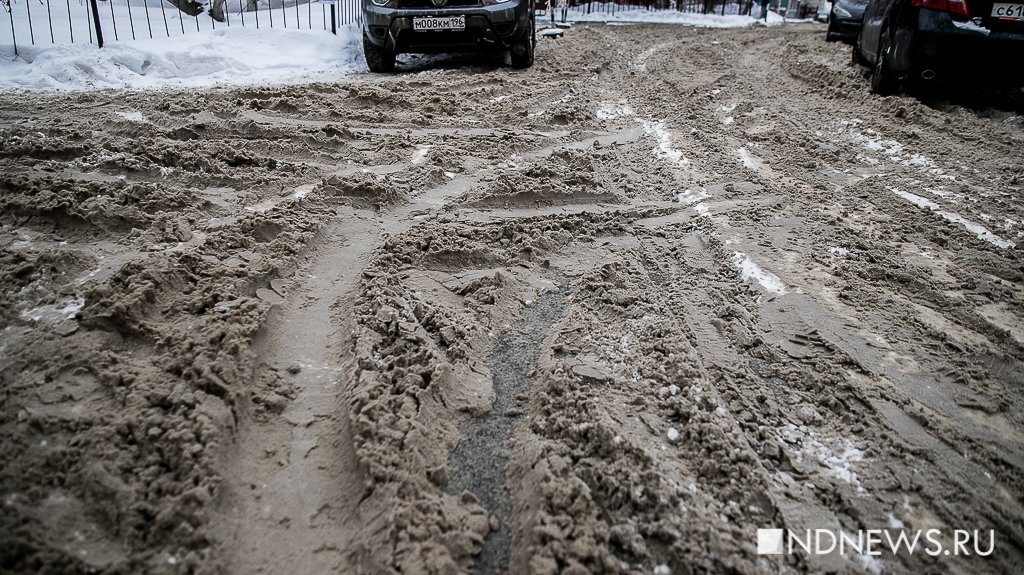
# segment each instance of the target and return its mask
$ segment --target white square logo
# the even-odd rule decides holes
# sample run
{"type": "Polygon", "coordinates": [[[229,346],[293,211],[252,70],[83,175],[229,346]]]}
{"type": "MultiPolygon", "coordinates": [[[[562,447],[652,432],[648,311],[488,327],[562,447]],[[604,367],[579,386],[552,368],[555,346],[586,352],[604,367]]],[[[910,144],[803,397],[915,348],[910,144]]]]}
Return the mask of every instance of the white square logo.
{"type": "Polygon", "coordinates": [[[784,553],[784,529],[757,529],[757,553],[761,555],[779,555],[784,553]]]}

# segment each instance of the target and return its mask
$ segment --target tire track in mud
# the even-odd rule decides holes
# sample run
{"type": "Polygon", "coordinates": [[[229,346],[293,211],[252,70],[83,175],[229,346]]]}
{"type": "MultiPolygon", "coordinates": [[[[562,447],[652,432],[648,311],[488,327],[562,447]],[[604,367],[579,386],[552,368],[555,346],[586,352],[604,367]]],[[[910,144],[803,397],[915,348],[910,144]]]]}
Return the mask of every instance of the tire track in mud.
{"type": "Polygon", "coordinates": [[[284,301],[278,304],[256,340],[259,377],[278,381],[295,391],[280,415],[267,422],[251,421],[241,432],[229,464],[225,465],[223,494],[227,528],[232,534],[222,542],[232,572],[317,573],[349,569],[345,556],[355,529],[353,519],[363,484],[344,407],[351,372],[352,306],[362,263],[377,242],[371,240],[380,229],[374,221],[351,214],[326,225],[319,241],[284,301]]]}
{"type": "Polygon", "coordinates": [[[487,362],[495,396],[488,415],[467,420],[461,424],[459,445],[451,452],[448,460],[449,476],[445,491],[454,495],[467,491],[473,493],[492,517],[492,531],[485,538],[474,567],[474,573],[493,574],[507,572],[511,538],[508,474],[509,451],[506,445],[519,422],[541,353],[541,346],[548,337],[548,332],[561,316],[567,289],[564,278],[558,278],[560,289],[540,295],[538,301],[526,310],[522,319],[497,337],[487,362]]]}

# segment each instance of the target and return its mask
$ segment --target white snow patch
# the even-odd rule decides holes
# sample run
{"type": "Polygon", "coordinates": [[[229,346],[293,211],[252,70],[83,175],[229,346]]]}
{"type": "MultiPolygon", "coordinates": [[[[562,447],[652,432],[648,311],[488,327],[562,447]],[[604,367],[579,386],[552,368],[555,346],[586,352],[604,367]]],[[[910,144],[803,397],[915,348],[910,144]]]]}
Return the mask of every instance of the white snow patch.
{"type": "Polygon", "coordinates": [[[744,146],[737,150],[740,159],[744,166],[745,167],[752,170],[756,170],[760,168],[761,164],[760,160],[750,155],[744,146]]]}
{"type": "Polygon", "coordinates": [[[642,124],[645,131],[656,139],[658,143],[658,147],[654,149],[655,156],[680,166],[684,166],[689,164],[689,160],[684,157],[681,151],[673,148],[671,136],[662,121],[650,121],[644,120],[642,124]]]}
{"type": "Polygon", "coordinates": [[[425,161],[428,154],[432,146],[427,145],[420,148],[414,152],[411,159],[411,163],[415,165],[421,164],[425,161]]]}
{"type": "Polygon", "coordinates": [[[756,281],[767,291],[772,293],[781,294],[786,293],[785,283],[777,276],[762,269],[759,265],[754,262],[744,252],[736,251],[733,256],[733,264],[740,270],[741,276],[744,281],[751,279],[756,281]]]}
{"type": "Polygon", "coordinates": [[[731,116],[727,116],[723,118],[722,119],[722,123],[726,125],[732,124],[734,120],[735,119],[731,116]]]}
{"type": "Polygon", "coordinates": [[[660,564],[655,567],[653,571],[653,575],[671,575],[671,571],[667,564],[660,564]]]}
{"type": "Polygon", "coordinates": [[[52,304],[43,305],[29,310],[21,311],[20,316],[23,320],[36,322],[41,321],[50,321],[57,322],[75,318],[78,312],[84,308],[85,302],[83,298],[79,297],[63,304],[52,304]]]}
{"type": "Polygon", "coordinates": [[[667,431],[666,435],[669,441],[674,442],[679,439],[679,434],[678,430],[671,426],[667,431]]]}
{"type": "MultiPolygon", "coordinates": [[[[882,138],[877,132],[867,129],[863,133],[856,130],[851,131],[852,139],[870,151],[882,153],[901,165],[908,167],[915,167],[937,178],[946,180],[955,181],[955,177],[945,173],[945,171],[938,167],[933,160],[919,153],[905,153],[905,146],[896,140],[882,138]]],[[[864,158],[875,165],[878,161],[870,158],[864,158]]],[[[840,121],[840,124],[848,125],[853,122],[840,121]]]]}
{"type": "Polygon", "coordinates": [[[854,468],[854,464],[864,460],[864,452],[854,446],[850,440],[835,438],[821,438],[813,431],[802,426],[798,427],[792,424],[787,424],[781,431],[780,438],[785,446],[795,454],[798,462],[807,456],[817,461],[824,467],[826,474],[853,485],[860,494],[865,491],[854,468]]]}
{"type": "Polygon", "coordinates": [[[697,203],[709,197],[709,194],[702,188],[694,190],[686,190],[678,195],[677,200],[681,205],[688,206],[697,203]]]}
{"type": "Polygon", "coordinates": [[[903,529],[905,524],[892,513],[890,512],[887,516],[890,529],[903,529]]]}
{"type": "Polygon", "coordinates": [[[1001,238],[979,224],[968,220],[959,214],[943,210],[939,205],[932,201],[914,194],[893,188],[888,188],[896,195],[919,207],[929,210],[950,222],[961,225],[974,234],[980,239],[1000,248],[1007,249],[1015,247],[1015,243],[1001,238]]]}
{"type": "Polygon", "coordinates": [[[952,20],[952,23],[958,28],[962,30],[979,33],[988,36],[991,32],[989,29],[979,25],[971,20],[963,22],[952,20]]]}
{"type": "Polygon", "coordinates": [[[601,120],[611,120],[631,116],[634,114],[633,109],[624,101],[619,101],[618,103],[604,102],[601,103],[595,113],[597,118],[601,120]]]}
{"type": "MultiPolygon", "coordinates": [[[[341,28],[336,36],[322,30],[269,28],[258,29],[240,26],[209,28],[211,19],[205,14],[197,18],[206,29],[172,37],[108,42],[102,50],[89,43],[18,45],[18,56],[6,39],[10,37],[8,18],[0,19],[8,30],[0,32],[4,43],[0,45],[0,90],[87,90],[107,88],[145,89],[223,85],[280,84],[336,80],[351,72],[365,69],[360,42],[361,32],[357,26],[341,28]]],[[[80,33],[85,37],[87,22],[82,22],[80,33]]],[[[171,6],[167,16],[176,15],[180,12],[171,6]]],[[[72,11],[85,18],[85,9],[72,11]]],[[[300,11],[300,22],[306,19],[306,11],[300,11]]],[[[161,10],[158,4],[150,10],[161,10]]]]}
{"type": "Polygon", "coordinates": [[[709,209],[704,203],[698,203],[693,206],[693,209],[697,212],[699,217],[706,217],[710,218],[711,216],[709,209]]]}
{"type": "Polygon", "coordinates": [[[119,111],[114,113],[118,115],[129,121],[134,122],[143,123],[147,121],[146,117],[140,112],[136,111],[119,111]]]}
{"type": "Polygon", "coordinates": [[[315,184],[308,184],[296,187],[292,197],[297,199],[301,199],[305,197],[315,188],[315,184]]]}
{"type": "Polygon", "coordinates": [[[830,247],[829,249],[830,253],[841,257],[845,257],[849,255],[849,251],[847,248],[839,247],[830,247]]]}

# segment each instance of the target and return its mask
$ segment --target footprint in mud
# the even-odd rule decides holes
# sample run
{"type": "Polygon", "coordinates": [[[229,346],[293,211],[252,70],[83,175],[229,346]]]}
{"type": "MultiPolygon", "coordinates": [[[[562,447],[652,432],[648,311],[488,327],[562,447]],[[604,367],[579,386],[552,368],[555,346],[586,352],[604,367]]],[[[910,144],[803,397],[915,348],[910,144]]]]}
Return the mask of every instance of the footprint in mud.
{"type": "Polygon", "coordinates": [[[518,423],[516,415],[523,407],[532,381],[529,375],[538,363],[543,342],[550,328],[561,316],[567,291],[564,281],[558,281],[561,286],[557,291],[544,293],[532,307],[527,307],[521,320],[497,338],[487,363],[492,375],[495,397],[489,415],[468,420],[460,426],[460,442],[450,455],[448,463],[450,475],[446,490],[453,495],[468,491],[474,494],[486,510],[497,518],[500,527],[486,538],[476,564],[474,572],[484,574],[506,572],[512,533],[509,528],[509,492],[506,482],[508,451],[506,444],[518,423]]]}

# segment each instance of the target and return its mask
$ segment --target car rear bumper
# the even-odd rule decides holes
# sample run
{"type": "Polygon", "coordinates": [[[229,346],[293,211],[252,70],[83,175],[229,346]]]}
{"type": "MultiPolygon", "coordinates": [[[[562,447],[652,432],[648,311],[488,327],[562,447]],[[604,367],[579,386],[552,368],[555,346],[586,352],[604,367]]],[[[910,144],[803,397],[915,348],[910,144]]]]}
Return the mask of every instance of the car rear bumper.
{"type": "Polygon", "coordinates": [[[1024,68],[1017,63],[1018,56],[1024,53],[1024,32],[993,31],[972,23],[957,23],[945,12],[922,9],[918,13],[917,28],[914,32],[913,50],[908,56],[910,60],[900,67],[910,72],[919,73],[932,70],[937,76],[990,80],[996,83],[1008,83],[1019,84],[1024,82],[1024,68]],[[1007,60],[1012,60],[1015,64],[1007,65],[1007,60]]]}
{"type": "Polygon", "coordinates": [[[475,6],[417,9],[409,9],[381,7],[368,3],[364,8],[364,32],[371,43],[399,53],[424,53],[461,51],[479,49],[508,49],[513,41],[521,37],[530,25],[528,0],[512,0],[505,3],[489,6],[475,6]],[[466,16],[466,27],[464,31],[413,31],[413,18],[425,16],[466,16]]]}

